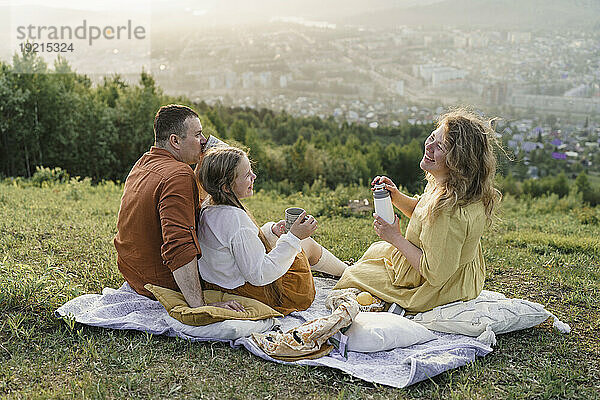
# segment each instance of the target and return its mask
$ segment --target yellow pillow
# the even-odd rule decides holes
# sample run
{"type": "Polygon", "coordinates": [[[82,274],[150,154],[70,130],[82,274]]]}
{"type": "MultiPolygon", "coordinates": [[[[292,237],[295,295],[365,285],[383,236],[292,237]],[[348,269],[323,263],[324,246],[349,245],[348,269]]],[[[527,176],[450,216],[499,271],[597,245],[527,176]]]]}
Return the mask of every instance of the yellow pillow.
{"type": "Polygon", "coordinates": [[[207,303],[222,302],[231,300],[235,300],[243,306],[246,311],[240,312],[213,306],[204,306],[193,308],[189,307],[183,295],[179,292],[166,288],[150,284],[146,284],[144,287],[151,292],[172,317],[187,325],[196,326],[201,326],[230,319],[239,320],[260,320],[275,317],[282,317],[282,314],[263,303],[257,300],[214,290],[203,290],[204,298],[207,303]]]}

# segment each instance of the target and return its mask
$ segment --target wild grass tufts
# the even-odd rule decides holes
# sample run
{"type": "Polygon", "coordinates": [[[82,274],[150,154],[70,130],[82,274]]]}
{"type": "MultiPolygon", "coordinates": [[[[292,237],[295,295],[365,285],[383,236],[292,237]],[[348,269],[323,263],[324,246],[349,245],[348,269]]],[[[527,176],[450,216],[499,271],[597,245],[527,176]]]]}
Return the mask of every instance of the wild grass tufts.
{"type": "MultiPolygon", "coordinates": [[[[516,199],[505,195],[499,224],[484,234],[483,243],[487,266],[487,289],[541,303],[572,327],[571,335],[556,334],[549,321],[535,328],[498,336],[498,344],[491,354],[468,365],[401,390],[367,383],[330,368],[294,367],[264,361],[245,351],[219,343],[195,343],[131,331],[119,331],[82,326],[71,319],[57,320],[52,312],[66,301],[83,294],[100,293],[104,287],[119,287],[123,281],[116,267],[116,255],[113,244],[122,186],[108,181],[94,186],[84,180],[45,183],[35,186],[23,179],[5,179],[0,185],[0,398],[147,398],[386,399],[559,398],[564,399],[599,398],[600,388],[600,256],[598,207],[586,207],[575,198],[516,199]]],[[[349,199],[371,198],[368,188],[342,187],[333,192],[316,186],[290,196],[262,190],[246,203],[259,222],[282,219],[285,207],[301,206],[318,218],[319,227],[315,237],[343,260],[357,259],[376,238],[370,215],[352,215],[345,206],[349,199]]],[[[403,230],[409,220],[402,218],[403,230]]]]}

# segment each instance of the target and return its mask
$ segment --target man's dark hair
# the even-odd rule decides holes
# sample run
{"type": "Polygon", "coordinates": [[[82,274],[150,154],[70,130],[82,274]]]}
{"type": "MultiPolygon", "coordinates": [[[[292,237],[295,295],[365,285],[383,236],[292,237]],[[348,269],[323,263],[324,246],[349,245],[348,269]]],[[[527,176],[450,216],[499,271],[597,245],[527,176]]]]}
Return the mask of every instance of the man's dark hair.
{"type": "Polygon", "coordinates": [[[186,119],[190,117],[198,117],[197,113],[189,107],[181,105],[169,104],[171,105],[162,106],[156,114],[154,121],[154,126],[155,142],[157,146],[164,147],[170,135],[175,134],[183,139],[187,136],[185,125],[186,119]]]}

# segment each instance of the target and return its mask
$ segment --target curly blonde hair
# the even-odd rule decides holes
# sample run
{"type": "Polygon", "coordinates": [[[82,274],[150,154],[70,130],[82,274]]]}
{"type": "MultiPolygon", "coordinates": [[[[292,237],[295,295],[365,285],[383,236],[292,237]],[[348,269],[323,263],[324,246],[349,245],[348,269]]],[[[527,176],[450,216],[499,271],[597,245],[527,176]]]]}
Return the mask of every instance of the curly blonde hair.
{"type": "Polygon", "coordinates": [[[494,120],[485,120],[469,110],[460,107],[440,116],[437,127],[444,127],[443,138],[444,146],[447,151],[445,164],[449,171],[445,179],[438,183],[430,173],[426,173],[426,179],[428,183],[426,190],[433,192],[435,199],[428,211],[428,217],[433,218],[437,217],[442,210],[463,206],[479,201],[483,203],[486,217],[489,225],[493,222],[495,206],[501,198],[501,194],[494,186],[494,181],[496,170],[496,158],[494,145],[500,146],[497,140],[494,125],[494,120]]]}

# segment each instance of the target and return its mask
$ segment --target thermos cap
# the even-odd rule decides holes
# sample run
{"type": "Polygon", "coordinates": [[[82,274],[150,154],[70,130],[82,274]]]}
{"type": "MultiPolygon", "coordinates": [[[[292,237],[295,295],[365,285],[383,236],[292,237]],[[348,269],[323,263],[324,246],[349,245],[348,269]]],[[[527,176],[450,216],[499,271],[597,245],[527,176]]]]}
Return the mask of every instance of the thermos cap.
{"type": "Polygon", "coordinates": [[[374,189],[373,195],[375,199],[382,199],[387,197],[391,195],[390,194],[389,191],[385,188],[385,184],[378,184],[374,185],[374,189]]]}

